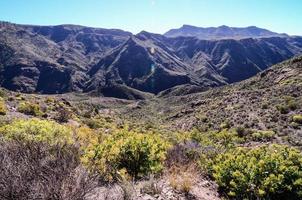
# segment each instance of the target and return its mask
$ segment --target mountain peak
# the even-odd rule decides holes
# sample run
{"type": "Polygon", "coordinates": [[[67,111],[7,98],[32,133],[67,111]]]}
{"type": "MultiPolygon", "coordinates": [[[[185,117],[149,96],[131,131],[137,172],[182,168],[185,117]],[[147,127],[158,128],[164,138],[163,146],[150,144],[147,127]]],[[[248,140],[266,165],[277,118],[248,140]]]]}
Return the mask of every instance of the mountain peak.
{"type": "Polygon", "coordinates": [[[261,29],[259,27],[255,26],[249,26],[246,28],[259,29],[261,29]]]}
{"type": "Polygon", "coordinates": [[[224,25],[222,25],[217,28],[229,28],[231,27],[224,25]]]}
{"type": "Polygon", "coordinates": [[[256,38],[279,37],[284,37],[288,35],[284,34],[281,34],[270,31],[265,29],[259,28],[255,26],[242,27],[231,27],[224,25],[223,25],[216,27],[206,27],[208,28],[199,27],[188,25],[183,25],[181,28],[177,29],[172,29],[170,30],[164,34],[167,37],[174,37],[185,36],[196,37],[200,39],[210,40],[215,39],[235,39],[252,38],[256,38]]]}
{"type": "Polygon", "coordinates": [[[198,27],[195,26],[186,24],[182,24],[184,25],[180,28],[193,28],[191,27],[196,28],[198,27]]]}

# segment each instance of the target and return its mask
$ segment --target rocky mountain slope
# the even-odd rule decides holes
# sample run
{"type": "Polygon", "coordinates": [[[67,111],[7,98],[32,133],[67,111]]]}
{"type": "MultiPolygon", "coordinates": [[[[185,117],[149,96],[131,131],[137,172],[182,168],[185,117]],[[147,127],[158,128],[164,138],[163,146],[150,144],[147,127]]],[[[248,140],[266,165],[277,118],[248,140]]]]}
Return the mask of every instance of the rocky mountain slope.
{"type": "Polygon", "coordinates": [[[0,36],[1,74],[1,85],[9,89],[25,92],[58,93],[81,90],[85,86],[85,82],[88,78],[86,72],[90,66],[99,60],[105,52],[117,46],[127,40],[130,35],[130,33],[119,30],[113,30],[99,29],[70,25],[48,27],[36,26],[22,26],[4,23],[0,28],[0,36]]]}
{"type": "Polygon", "coordinates": [[[31,93],[38,93],[51,94],[71,92],[90,92],[99,95],[130,99],[144,99],[164,91],[168,93],[173,91],[175,86],[179,91],[183,90],[190,91],[203,91],[210,87],[219,86],[243,80],[250,77],[274,64],[302,53],[302,37],[272,37],[254,38],[236,40],[228,39],[212,41],[208,40],[202,40],[192,37],[185,37],[169,38],[162,35],[149,33],[144,31],[136,35],[120,30],[112,30],[86,27],[73,25],[43,26],[17,25],[8,23],[0,23],[0,85],[5,88],[16,91],[31,93]]]}
{"type": "Polygon", "coordinates": [[[246,135],[256,130],[265,131],[272,131],[277,134],[272,137],[278,142],[291,143],[289,144],[301,147],[302,129],[302,123],[295,121],[295,116],[302,116],[302,57],[297,57],[276,65],[260,73],[254,77],[244,81],[226,86],[211,89],[207,91],[183,96],[175,96],[173,93],[169,95],[164,93],[158,98],[150,100],[141,101],[134,106],[130,106],[125,112],[128,118],[133,119],[137,122],[153,124],[164,124],[176,130],[191,130],[195,128],[203,132],[211,130],[219,130],[225,128],[236,128],[244,131],[246,135]]]}
{"type": "Polygon", "coordinates": [[[186,37],[196,37],[200,39],[210,39],[208,40],[217,39],[234,39],[253,38],[274,37],[285,37],[289,35],[285,34],[281,34],[270,31],[265,29],[259,28],[255,26],[244,27],[242,28],[225,26],[225,25],[217,27],[210,27],[206,28],[193,26],[189,25],[183,25],[181,28],[177,29],[172,29],[165,33],[164,35],[168,37],[177,37],[181,36],[186,37]]]}

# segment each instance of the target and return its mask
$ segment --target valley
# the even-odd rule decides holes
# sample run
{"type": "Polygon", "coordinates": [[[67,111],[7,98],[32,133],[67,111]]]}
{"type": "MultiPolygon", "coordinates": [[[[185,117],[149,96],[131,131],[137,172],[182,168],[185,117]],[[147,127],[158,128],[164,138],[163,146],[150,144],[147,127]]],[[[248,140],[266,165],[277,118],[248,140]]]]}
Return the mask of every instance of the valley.
{"type": "Polygon", "coordinates": [[[174,29],[162,35],[143,31],[135,35],[124,30],[95,28],[73,25],[44,26],[20,25],[9,23],[1,23],[0,28],[0,199],[116,200],[121,199],[143,200],[168,199],[197,199],[201,200],[238,199],[301,199],[302,183],[302,142],[302,37],[276,33],[255,27],[235,28],[225,26],[205,29],[186,25],[179,29],[174,29]]]}

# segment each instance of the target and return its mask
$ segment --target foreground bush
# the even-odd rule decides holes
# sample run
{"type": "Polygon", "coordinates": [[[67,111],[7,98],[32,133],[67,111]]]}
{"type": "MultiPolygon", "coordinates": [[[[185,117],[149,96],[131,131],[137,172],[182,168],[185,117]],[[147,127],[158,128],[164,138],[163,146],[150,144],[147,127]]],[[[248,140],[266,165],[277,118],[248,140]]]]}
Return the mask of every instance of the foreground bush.
{"type": "Polygon", "coordinates": [[[18,200],[39,199],[73,200],[81,200],[96,187],[96,175],[90,173],[81,166],[79,152],[78,148],[73,145],[50,145],[44,142],[28,141],[21,143],[19,141],[11,140],[10,141],[0,142],[0,199],[14,199],[18,200]]]}
{"type": "Polygon", "coordinates": [[[296,149],[285,146],[277,145],[267,146],[257,147],[253,149],[245,148],[237,148],[219,156],[215,160],[212,169],[213,176],[222,190],[226,192],[231,198],[238,199],[302,199],[302,154],[296,149]]]}
{"type": "Polygon", "coordinates": [[[71,144],[72,142],[72,133],[70,129],[66,127],[55,122],[45,120],[33,119],[27,120],[20,120],[14,121],[10,124],[0,127],[0,135],[9,140],[15,139],[21,141],[31,141],[46,142],[50,144],[64,143],[71,144]]]}
{"type": "Polygon", "coordinates": [[[163,162],[165,158],[168,145],[160,136],[152,134],[143,134],[125,131],[123,131],[109,136],[100,144],[96,145],[92,148],[87,150],[86,154],[83,158],[84,162],[92,162],[94,166],[96,166],[101,173],[106,174],[109,179],[114,178],[120,172],[124,172],[124,174],[127,174],[134,178],[138,178],[145,175],[149,173],[156,173],[162,170],[163,166],[163,162]]]}

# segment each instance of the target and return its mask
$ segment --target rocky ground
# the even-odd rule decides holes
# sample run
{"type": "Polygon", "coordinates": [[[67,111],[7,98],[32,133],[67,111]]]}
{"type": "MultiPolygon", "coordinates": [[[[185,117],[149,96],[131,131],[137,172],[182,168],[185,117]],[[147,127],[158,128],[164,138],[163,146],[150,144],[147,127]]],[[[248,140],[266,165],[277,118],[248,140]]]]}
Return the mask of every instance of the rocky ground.
{"type": "Polygon", "coordinates": [[[88,200],[120,200],[125,199],[142,200],[221,200],[217,191],[217,185],[211,181],[203,178],[199,177],[192,187],[189,193],[185,193],[174,188],[170,185],[169,181],[169,177],[162,177],[159,180],[153,179],[145,181],[141,181],[134,183],[136,184],[127,183],[123,185],[113,185],[109,187],[102,187],[98,188],[91,192],[91,195],[86,196],[88,200]]]}

